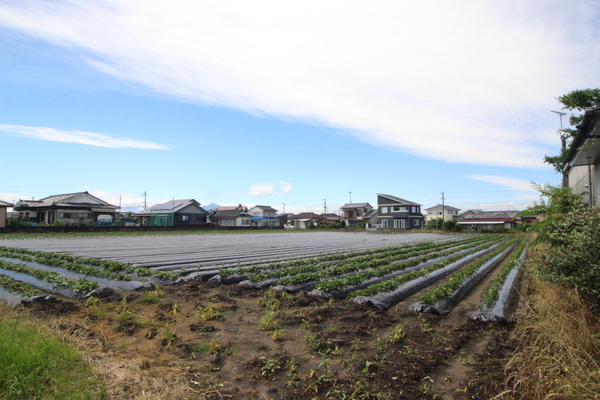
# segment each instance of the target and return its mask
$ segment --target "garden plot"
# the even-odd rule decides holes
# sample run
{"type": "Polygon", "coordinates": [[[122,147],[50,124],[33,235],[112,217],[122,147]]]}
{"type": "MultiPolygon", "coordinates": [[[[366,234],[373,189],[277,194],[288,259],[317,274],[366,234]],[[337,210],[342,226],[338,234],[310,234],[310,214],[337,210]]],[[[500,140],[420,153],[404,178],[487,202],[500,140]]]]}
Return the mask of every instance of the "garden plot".
{"type": "Polygon", "coordinates": [[[63,254],[75,255],[80,257],[119,261],[139,267],[180,272],[195,270],[200,264],[202,269],[213,269],[227,266],[251,264],[304,258],[327,254],[339,253],[394,246],[421,241],[431,241],[447,239],[453,236],[423,233],[397,234],[388,234],[357,232],[287,232],[283,233],[216,234],[148,236],[75,238],[62,239],[48,235],[48,239],[0,240],[0,246],[63,254]]]}

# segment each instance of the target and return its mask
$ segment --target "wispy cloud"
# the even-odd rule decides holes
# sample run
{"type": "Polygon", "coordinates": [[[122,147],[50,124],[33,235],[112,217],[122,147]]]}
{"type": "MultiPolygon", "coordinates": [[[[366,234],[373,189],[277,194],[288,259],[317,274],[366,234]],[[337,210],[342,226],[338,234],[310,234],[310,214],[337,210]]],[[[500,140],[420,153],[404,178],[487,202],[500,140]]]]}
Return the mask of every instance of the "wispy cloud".
{"type": "MultiPolygon", "coordinates": [[[[599,8],[594,0],[571,2],[552,0],[541,3],[536,0],[478,1],[471,0],[414,2],[378,1],[376,7],[365,7],[362,2],[308,0],[303,2],[257,1],[203,2],[191,1],[168,4],[158,0],[139,2],[98,1],[88,2],[30,0],[25,3],[14,0],[0,5],[0,24],[74,52],[93,67],[116,78],[189,101],[222,106],[328,126],[368,143],[439,160],[497,166],[543,168],[543,154],[557,151],[556,125],[548,111],[556,106],[556,96],[595,81],[600,52],[596,24],[599,8]]],[[[269,191],[257,188],[257,194],[269,191]]]]}
{"type": "Polygon", "coordinates": [[[158,149],[170,149],[167,146],[147,141],[125,138],[119,138],[97,133],[86,132],[75,130],[62,130],[46,127],[35,127],[15,125],[0,125],[0,132],[10,135],[27,137],[33,139],[72,143],[102,147],[115,148],[158,149]]]}
{"type": "Polygon", "coordinates": [[[503,186],[505,189],[515,191],[537,193],[537,192],[533,186],[531,181],[511,177],[494,175],[468,175],[465,177],[472,179],[484,182],[496,184],[503,186]]]}
{"type": "Polygon", "coordinates": [[[278,192],[275,183],[271,182],[261,185],[255,184],[251,186],[248,195],[255,198],[261,198],[273,194],[279,194],[279,195],[287,193],[291,191],[293,186],[289,182],[281,181],[279,184],[279,190],[278,192]]]}

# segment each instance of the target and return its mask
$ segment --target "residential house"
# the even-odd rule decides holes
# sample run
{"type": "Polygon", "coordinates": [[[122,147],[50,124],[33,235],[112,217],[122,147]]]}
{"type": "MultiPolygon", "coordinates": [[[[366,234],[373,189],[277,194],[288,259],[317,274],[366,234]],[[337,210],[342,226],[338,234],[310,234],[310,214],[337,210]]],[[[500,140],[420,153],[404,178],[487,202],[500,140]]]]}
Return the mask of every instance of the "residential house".
{"type": "Polygon", "coordinates": [[[600,182],[600,106],[591,110],[586,111],[582,121],[578,128],[578,132],[573,141],[567,154],[565,161],[566,186],[572,188],[574,194],[581,194],[585,193],[584,202],[588,205],[600,205],[600,196],[598,189],[600,182]]]}
{"type": "Polygon", "coordinates": [[[425,216],[425,223],[438,218],[442,218],[445,221],[452,220],[460,211],[460,209],[451,206],[438,204],[438,205],[426,209],[424,210],[428,212],[425,216]]]}
{"type": "Polygon", "coordinates": [[[174,200],[176,199],[167,202],[155,205],[145,210],[136,213],[132,216],[136,217],[142,226],[175,226],[179,227],[188,226],[198,226],[207,225],[208,221],[208,212],[202,208],[200,203],[193,199],[188,199],[174,200]]]}
{"type": "Polygon", "coordinates": [[[95,224],[99,216],[106,216],[115,217],[118,213],[118,207],[96,197],[86,192],[74,193],[50,196],[39,200],[19,200],[14,206],[14,211],[18,213],[18,220],[24,222],[52,224],[56,221],[61,221],[67,225],[84,224],[82,225],[95,224]]]}
{"type": "Polygon", "coordinates": [[[340,209],[340,215],[342,219],[348,227],[352,227],[358,224],[376,223],[377,210],[372,207],[369,203],[348,203],[343,205],[340,209]]]}
{"type": "Polygon", "coordinates": [[[421,211],[421,204],[416,203],[394,196],[383,194],[377,194],[378,208],[378,212],[377,223],[380,228],[387,229],[422,229],[424,226],[424,217],[421,211]]]}
{"type": "Polygon", "coordinates": [[[251,215],[245,211],[244,207],[240,208],[235,207],[237,208],[221,210],[218,209],[210,215],[210,220],[214,223],[219,226],[228,227],[251,227],[251,215]]]}
{"type": "Polygon", "coordinates": [[[328,214],[322,214],[319,219],[318,223],[321,224],[340,223],[342,220],[341,216],[334,214],[330,213],[326,213],[328,214]]]}
{"type": "Polygon", "coordinates": [[[307,212],[288,216],[288,224],[293,226],[297,229],[308,229],[311,222],[315,225],[318,225],[321,216],[317,214],[311,212],[307,212]]]}
{"type": "Polygon", "coordinates": [[[0,228],[5,228],[7,223],[7,208],[12,207],[13,207],[13,204],[0,200],[0,228]]]}
{"type": "Polygon", "coordinates": [[[467,214],[462,218],[458,220],[457,225],[461,226],[461,228],[475,232],[484,229],[504,228],[509,229],[515,228],[520,221],[517,221],[517,215],[520,211],[481,211],[471,214],[467,214]]]}
{"type": "Polygon", "coordinates": [[[264,227],[280,227],[280,222],[276,215],[277,215],[277,210],[269,206],[260,205],[256,205],[248,210],[248,212],[251,216],[251,226],[264,227]]]}

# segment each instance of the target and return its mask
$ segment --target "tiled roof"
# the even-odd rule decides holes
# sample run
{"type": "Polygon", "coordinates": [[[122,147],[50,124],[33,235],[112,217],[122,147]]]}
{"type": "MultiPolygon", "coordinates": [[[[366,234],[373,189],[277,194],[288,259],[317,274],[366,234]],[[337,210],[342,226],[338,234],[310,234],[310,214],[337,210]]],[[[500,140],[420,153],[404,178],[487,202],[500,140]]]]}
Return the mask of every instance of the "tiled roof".
{"type": "Polygon", "coordinates": [[[456,211],[460,211],[460,209],[451,206],[445,205],[441,205],[439,204],[435,206],[425,209],[427,211],[440,211],[444,208],[445,210],[456,211]]]}
{"type": "Polygon", "coordinates": [[[91,205],[94,207],[104,207],[117,208],[117,207],[102,200],[90,194],[87,192],[81,192],[51,196],[37,200],[19,200],[15,206],[20,207],[38,207],[63,206],[80,206],[91,205]],[[82,196],[90,197],[101,204],[91,203],[75,203],[72,201],[82,196]]]}
{"type": "Polygon", "coordinates": [[[182,199],[178,200],[171,200],[167,202],[155,205],[137,213],[133,214],[137,216],[142,216],[156,214],[166,213],[177,212],[191,205],[195,205],[202,210],[204,210],[200,207],[200,203],[193,199],[182,199]]]}
{"type": "Polygon", "coordinates": [[[469,215],[465,216],[464,220],[469,220],[473,219],[482,220],[489,220],[510,219],[514,219],[520,211],[481,211],[473,215],[469,215]]]}
{"type": "Polygon", "coordinates": [[[260,209],[264,211],[274,211],[276,212],[277,210],[269,206],[260,205],[256,205],[255,207],[260,209]]]}
{"type": "Polygon", "coordinates": [[[368,203],[346,203],[340,208],[343,209],[350,209],[359,208],[363,208],[371,205],[368,203]]]}
{"type": "Polygon", "coordinates": [[[12,207],[13,205],[13,204],[0,200],[0,207],[12,207]]]}

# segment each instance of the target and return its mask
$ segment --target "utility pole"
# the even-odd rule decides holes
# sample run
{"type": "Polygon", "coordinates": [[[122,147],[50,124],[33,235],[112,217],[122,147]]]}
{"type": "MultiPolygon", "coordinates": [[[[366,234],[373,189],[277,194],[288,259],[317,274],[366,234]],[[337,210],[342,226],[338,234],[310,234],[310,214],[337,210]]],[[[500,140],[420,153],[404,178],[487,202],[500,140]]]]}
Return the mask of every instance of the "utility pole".
{"type": "Polygon", "coordinates": [[[350,190],[349,195],[349,201],[350,199],[349,203],[352,204],[351,193],[352,193],[350,190]]]}
{"type": "Polygon", "coordinates": [[[146,202],[147,194],[145,190],[143,194],[144,198],[144,209],[147,209],[146,202]]]}
{"type": "Polygon", "coordinates": [[[441,192],[442,198],[442,216],[444,223],[445,221],[445,203],[444,192],[441,192]]]}
{"type": "Polygon", "coordinates": [[[283,214],[285,214],[285,211],[286,203],[282,203],[283,209],[283,214]]]}
{"type": "Polygon", "coordinates": [[[327,206],[326,199],[322,199],[324,200],[324,214],[328,213],[327,212],[327,206]]]}

